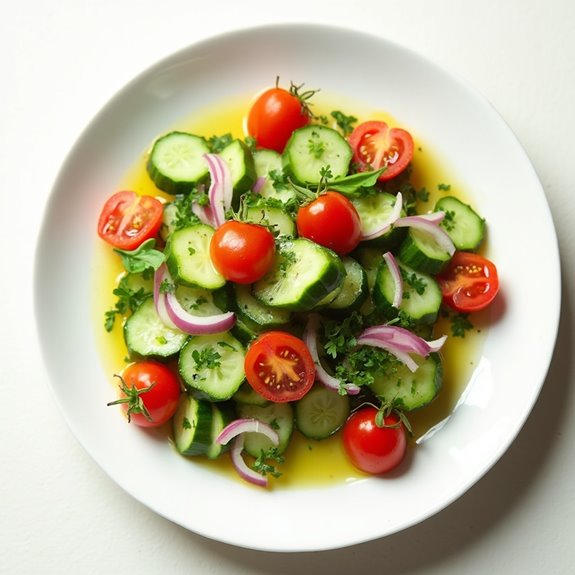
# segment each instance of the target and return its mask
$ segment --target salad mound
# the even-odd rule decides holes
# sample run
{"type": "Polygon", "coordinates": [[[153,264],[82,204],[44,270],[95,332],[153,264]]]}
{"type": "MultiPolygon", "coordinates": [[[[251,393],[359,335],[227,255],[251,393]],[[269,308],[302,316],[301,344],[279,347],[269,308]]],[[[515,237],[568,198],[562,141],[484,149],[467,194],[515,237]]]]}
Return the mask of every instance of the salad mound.
{"type": "Polygon", "coordinates": [[[444,389],[446,342],[473,329],[472,314],[488,307],[498,292],[497,268],[480,253],[487,227],[483,218],[444,185],[440,199],[429,210],[427,191],[415,187],[411,180],[415,143],[409,131],[372,118],[363,122],[338,110],[326,116],[312,113],[315,91],[292,85],[286,90],[277,84],[254,100],[247,112],[246,135],[241,139],[225,134],[210,137],[178,129],[158,136],[146,157],[146,174],[157,193],[142,195],[128,189],[113,193],[102,208],[97,232],[121,261],[124,271],[114,290],[115,305],[106,312],[105,329],[110,332],[121,323],[129,364],[118,374],[119,404],[133,424],[149,427],[169,425],[176,450],[184,456],[215,460],[229,457],[241,478],[258,486],[267,486],[270,477],[279,478],[296,436],[311,442],[341,442],[345,456],[360,472],[379,475],[398,467],[412,445],[410,419],[436,402],[444,389]]]}

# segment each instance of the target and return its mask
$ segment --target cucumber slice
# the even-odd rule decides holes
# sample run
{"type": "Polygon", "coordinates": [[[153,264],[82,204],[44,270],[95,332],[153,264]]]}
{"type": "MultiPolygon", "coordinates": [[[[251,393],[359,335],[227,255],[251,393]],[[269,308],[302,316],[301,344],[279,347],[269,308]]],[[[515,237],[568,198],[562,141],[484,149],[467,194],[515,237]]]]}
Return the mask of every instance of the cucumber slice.
{"type": "Polygon", "coordinates": [[[196,396],[206,398],[212,401],[223,401],[232,397],[244,380],[244,349],[240,342],[228,332],[220,334],[190,337],[182,349],[179,356],[179,372],[185,386],[194,392],[196,396]]]}
{"type": "Polygon", "coordinates": [[[224,428],[235,419],[235,411],[231,402],[223,402],[221,403],[211,403],[212,415],[212,421],[210,437],[210,443],[206,450],[205,455],[210,459],[215,459],[230,448],[231,444],[222,445],[215,440],[224,428]]]}
{"type": "MultiPolygon", "coordinates": [[[[396,196],[385,192],[380,192],[352,199],[352,202],[360,217],[362,235],[366,235],[372,233],[379,228],[388,218],[396,201],[396,196]]],[[[392,249],[398,245],[403,239],[407,231],[406,228],[392,228],[390,231],[375,239],[364,242],[364,245],[380,246],[384,252],[392,249]]],[[[406,214],[402,210],[402,215],[406,214]]]]}
{"type": "Polygon", "coordinates": [[[265,226],[271,229],[272,232],[276,233],[278,237],[283,236],[293,237],[296,236],[296,224],[290,215],[283,208],[265,206],[265,207],[250,206],[246,211],[245,221],[265,226]]]}
{"type": "Polygon", "coordinates": [[[403,278],[403,298],[398,310],[392,306],[395,290],[395,283],[387,265],[383,259],[378,269],[373,291],[373,300],[376,307],[390,319],[395,319],[400,313],[404,319],[414,324],[430,324],[436,322],[442,301],[442,294],[438,284],[432,276],[415,271],[399,261],[399,265],[403,278]]]}
{"type": "Polygon", "coordinates": [[[332,435],[342,427],[350,414],[350,403],[348,395],[341,395],[320,385],[316,385],[302,398],[295,405],[295,421],[297,429],[307,438],[319,440],[324,439],[332,435]]]}
{"type": "Polygon", "coordinates": [[[234,193],[234,200],[237,203],[241,194],[252,188],[256,180],[256,174],[253,157],[251,152],[245,143],[239,139],[235,139],[221,150],[219,156],[226,162],[229,167],[231,175],[234,193]]]}
{"type": "Polygon", "coordinates": [[[337,296],[326,307],[338,310],[349,310],[358,309],[368,297],[369,293],[367,274],[361,265],[356,260],[349,256],[343,256],[342,261],[346,271],[346,275],[337,296]]]}
{"type": "Polygon", "coordinates": [[[400,246],[398,256],[400,260],[410,267],[418,271],[429,274],[438,274],[449,261],[451,257],[450,253],[441,248],[435,239],[428,233],[422,230],[410,229],[404,241],[400,246]]]}
{"type": "Polygon", "coordinates": [[[222,287],[226,282],[225,278],[215,270],[210,257],[210,242],[215,230],[206,224],[197,224],[175,231],[170,237],[165,248],[166,264],[174,281],[178,284],[182,284],[190,286],[197,286],[213,290],[222,287]]]}
{"type": "Polygon", "coordinates": [[[203,158],[204,154],[209,153],[208,144],[204,138],[190,133],[173,131],[157,139],[152,148],[147,164],[147,170],[152,180],[158,188],[172,195],[189,193],[198,183],[206,179],[209,173],[207,164],[203,158]]]}
{"type": "Polygon", "coordinates": [[[260,328],[270,328],[280,326],[288,323],[291,318],[291,313],[289,310],[267,306],[258,301],[252,294],[250,285],[240,284],[234,284],[234,288],[236,299],[236,305],[237,315],[243,319],[249,324],[252,322],[256,324],[256,329],[260,328]]]}
{"type": "Polygon", "coordinates": [[[245,404],[260,406],[260,407],[268,405],[271,402],[265,398],[254,390],[247,382],[244,382],[237,391],[234,395],[232,399],[238,403],[245,404]]]}
{"type": "Polygon", "coordinates": [[[402,411],[411,411],[428,405],[437,395],[442,388],[443,374],[442,362],[438,353],[432,353],[426,358],[414,358],[419,366],[415,372],[411,372],[403,363],[393,372],[380,373],[374,372],[374,381],[370,386],[371,391],[385,402],[402,411]]]}
{"type": "Polygon", "coordinates": [[[438,201],[435,206],[435,211],[444,211],[446,215],[440,225],[450,237],[457,249],[467,251],[473,251],[477,249],[483,241],[485,234],[485,220],[476,213],[471,206],[465,204],[458,199],[452,196],[446,196],[438,201]]]}
{"type": "Polygon", "coordinates": [[[273,307],[279,307],[299,311],[304,311],[312,309],[341,284],[345,276],[345,269],[339,257],[332,251],[304,238],[299,238],[282,244],[271,271],[261,280],[255,283],[253,287],[253,296],[264,304],[273,307]]]}
{"type": "Polygon", "coordinates": [[[184,455],[191,456],[206,455],[212,442],[212,437],[213,415],[211,403],[204,400],[197,399],[185,393],[181,396],[179,404],[173,419],[173,428],[174,442],[177,450],[184,455]]]}
{"type": "Polygon", "coordinates": [[[124,338],[130,357],[151,357],[159,359],[166,359],[178,353],[188,339],[188,335],[178,330],[167,327],[160,319],[156,312],[153,297],[148,297],[124,323],[124,338]]]}
{"type": "MultiPolygon", "coordinates": [[[[255,405],[239,404],[237,408],[238,414],[240,418],[254,418],[273,426],[278,433],[280,441],[277,447],[279,453],[283,453],[288,447],[294,428],[294,415],[292,406],[288,403],[270,403],[269,405],[261,407],[255,405]]],[[[244,447],[245,451],[254,457],[259,457],[263,451],[267,452],[273,445],[270,439],[263,435],[258,433],[246,433],[244,447]]]]}
{"type": "Polygon", "coordinates": [[[339,132],[331,128],[319,125],[309,125],[302,128],[295,130],[286,145],[283,157],[284,166],[295,179],[302,184],[316,185],[320,183],[322,170],[329,167],[333,179],[347,175],[352,155],[351,147],[339,132]]]}
{"type": "Polygon", "coordinates": [[[214,297],[217,292],[213,292],[204,288],[179,285],[176,289],[175,295],[177,300],[187,312],[197,316],[204,317],[210,316],[222,313],[222,309],[215,304],[214,297]]]}
{"type": "Polygon", "coordinates": [[[262,187],[259,191],[260,195],[265,198],[269,197],[278,199],[285,203],[296,198],[296,194],[293,188],[286,186],[276,187],[273,179],[270,174],[273,172],[278,175],[282,174],[283,170],[282,156],[273,150],[261,149],[253,153],[254,164],[257,177],[264,177],[265,181],[262,187]]]}

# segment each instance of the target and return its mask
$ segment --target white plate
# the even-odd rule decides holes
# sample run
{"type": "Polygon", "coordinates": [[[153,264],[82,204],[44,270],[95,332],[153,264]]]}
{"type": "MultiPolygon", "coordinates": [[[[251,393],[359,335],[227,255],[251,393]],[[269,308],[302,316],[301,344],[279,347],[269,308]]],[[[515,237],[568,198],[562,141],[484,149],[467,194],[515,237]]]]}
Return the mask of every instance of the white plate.
{"type": "Polygon", "coordinates": [[[355,32],[319,26],[289,25],[241,31],[196,44],[151,67],[119,92],[85,130],[68,157],[54,187],[39,240],[36,267],[36,307],[41,340],[55,395],[74,434],[96,461],[127,492],[158,513],[199,534],[243,547],[279,551],[302,551],[336,548],[382,537],[422,521],[442,509],[470,488],[502,455],[522,427],[543,385],[555,342],[560,304],[560,277],[556,237],[542,188],[525,154],[508,127],[485,100],[468,87],[418,55],[382,39],[355,32]],[[100,207],[145,146],[175,121],[216,100],[261,89],[278,75],[388,111],[418,133],[443,158],[447,158],[460,181],[472,184],[474,202],[490,225],[490,254],[500,269],[502,292],[476,374],[449,423],[419,447],[408,471],[394,480],[370,479],[324,488],[263,491],[215,474],[178,457],[167,444],[126,423],[115,410],[106,409],[110,389],[94,345],[90,295],[91,256],[96,238],[96,220],[100,207]],[[538,314],[534,326],[533,289],[538,303],[545,302],[545,314],[538,314]],[[539,284],[533,285],[533,267],[536,263],[539,284]]]}

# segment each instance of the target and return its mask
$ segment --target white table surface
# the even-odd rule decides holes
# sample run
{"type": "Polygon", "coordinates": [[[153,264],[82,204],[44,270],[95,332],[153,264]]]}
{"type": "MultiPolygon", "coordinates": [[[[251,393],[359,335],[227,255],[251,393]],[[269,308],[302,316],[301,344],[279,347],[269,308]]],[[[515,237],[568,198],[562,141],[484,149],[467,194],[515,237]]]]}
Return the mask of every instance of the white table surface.
{"type": "MultiPolygon", "coordinates": [[[[575,265],[575,157],[572,150],[575,125],[575,4],[570,0],[485,0],[478,2],[439,0],[352,0],[273,2],[269,1],[117,0],[21,0],[3,4],[0,26],[0,184],[2,224],[0,407],[0,573],[12,574],[76,573],[81,574],[190,574],[385,573],[448,574],[520,573],[527,575],[574,573],[575,567],[575,406],[573,352],[575,265]],[[376,34],[411,48],[467,81],[491,101],[519,138],[541,179],[557,227],[563,270],[563,308],[557,347],[542,394],[525,426],[507,453],[478,484],[444,511],[421,524],[384,539],[341,550],[308,554],[278,554],[247,551],[204,539],[161,518],[127,495],[98,468],[68,429],[51,394],[36,337],[32,298],[32,273],[36,238],[51,185],[70,147],[94,114],[124,83],[158,59],[197,40],[225,31],[263,23],[303,21],[342,25],[376,34]]],[[[546,312],[534,291],[533,338],[537,337],[537,316],[546,312]]],[[[538,265],[532,262],[535,283],[538,265]]]]}

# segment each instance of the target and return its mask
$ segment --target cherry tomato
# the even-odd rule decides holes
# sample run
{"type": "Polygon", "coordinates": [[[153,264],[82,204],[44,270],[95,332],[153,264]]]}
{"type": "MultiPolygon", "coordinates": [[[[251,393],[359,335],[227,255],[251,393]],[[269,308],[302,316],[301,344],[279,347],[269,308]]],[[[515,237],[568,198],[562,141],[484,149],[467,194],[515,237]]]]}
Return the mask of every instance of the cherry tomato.
{"type": "Polygon", "coordinates": [[[278,403],[298,400],[308,392],[314,383],[315,375],[315,365],[307,347],[302,340],[288,333],[280,331],[270,331],[264,333],[255,339],[250,346],[246,355],[244,364],[247,381],[253,389],[268,400],[278,403]]]}
{"type": "Polygon", "coordinates": [[[359,244],[361,237],[361,224],[359,215],[353,204],[342,194],[331,191],[319,195],[315,200],[299,208],[296,220],[298,234],[332,250],[340,255],[344,255],[352,251],[359,244]]]}
{"type": "Polygon", "coordinates": [[[120,404],[126,413],[129,421],[143,427],[155,427],[164,423],[172,417],[177,408],[180,395],[180,385],[177,376],[166,365],[152,361],[141,361],[128,366],[120,377],[120,399],[109,403],[108,405],[120,404]]]}
{"type": "Polygon", "coordinates": [[[389,128],[385,122],[379,121],[370,121],[358,125],[353,131],[349,138],[349,143],[353,150],[353,160],[359,167],[360,171],[381,169],[379,168],[386,167],[385,171],[379,176],[379,181],[386,181],[392,179],[406,169],[413,157],[414,144],[410,133],[400,128],[389,128]]]}
{"type": "Polygon", "coordinates": [[[210,255],[214,266],[227,280],[242,284],[252,283],[262,278],[269,270],[273,262],[275,251],[275,240],[273,234],[266,228],[260,225],[237,221],[229,220],[217,229],[211,240],[210,247],[210,255]]]}
{"type": "Polygon", "coordinates": [[[133,250],[146,240],[157,235],[162,221],[163,207],[161,202],[152,196],[140,196],[132,191],[121,191],[114,194],[106,201],[100,215],[98,223],[98,232],[99,236],[114,247],[126,250],[133,250]]]}
{"type": "Polygon", "coordinates": [[[293,131],[308,124],[310,120],[305,103],[297,94],[297,89],[293,88],[289,91],[276,86],[265,91],[256,99],[248,114],[247,121],[247,128],[249,135],[256,139],[258,147],[272,149],[281,154],[293,131]]]}
{"type": "Polygon", "coordinates": [[[407,435],[404,425],[394,412],[384,417],[384,426],[379,428],[376,424],[376,416],[378,412],[375,407],[368,406],[360,409],[352,414],[344,424],[342,437],[344,448],[351,462],[359,469],[371,474],[383,474],[395,468],[403,460],[407,447],[407,435]]]}
{"type": "Polygon", "coordinates": [[[491,303],[499,291],[499,281],[496,266],[488,259],[478,254],[458,251],[454,255],[446,269],[439,275],[438,280],[443,296],[443,301],[450,307],[458,312],[469,313],[483,309],[491,303]]]}

